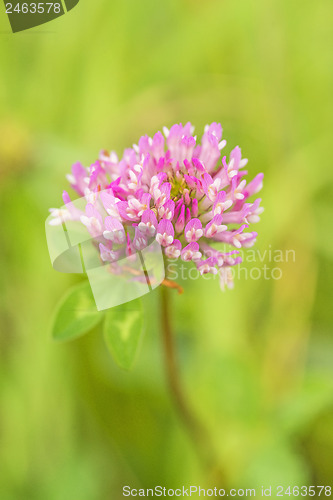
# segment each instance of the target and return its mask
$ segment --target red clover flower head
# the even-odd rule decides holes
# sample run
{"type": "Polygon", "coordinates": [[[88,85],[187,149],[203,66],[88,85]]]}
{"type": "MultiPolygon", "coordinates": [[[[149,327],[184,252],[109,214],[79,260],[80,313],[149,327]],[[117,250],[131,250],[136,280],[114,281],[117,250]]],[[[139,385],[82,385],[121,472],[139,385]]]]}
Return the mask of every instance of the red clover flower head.
{"type": "Polygon", "coordinates": [[[263,174],[259,174],[247,184],[245,179],[247,159],[242,159],[240,147],[236,147],[230,152],[229,161],[224,155],[221,160],[221,152],[227,143],[222,138],[222,126],[216,123],[206,126],[200,143],[198,143],[191,124],[178,124],[155,134],[153,138],[146,135],[140,138],[138,144],[125,151],[120,161],[115,153],[101,152],[97,161],[87,168],[79,163],[73,164],[71,173],[67,176],[72,188],[86,200],[85,213],[74,208],[66,191],[63,196],[66,208],[61,210],[51,209],[53,218],[49,224],[56,225],[68,220],[77,220],[85,226],[99,250],[101,260],[114,268],[121,255],[130,256],[146,247],[154,240],[160,245],[167,258],[193,262],[201,274],[220,274],[222,287],[232,285],[230,268],[240,263],[239,249],[252,246],[256,242],[257,232],[248,231],[249,224],[258,222],[263,209],[260,205],[261,199],[248,200],[262,188],[263,174]],[[216,248],[216,243],[223,244],[223,251],[216,248]],[[227,245],[235,248],[230,251],[225,250],[227,245]]]}

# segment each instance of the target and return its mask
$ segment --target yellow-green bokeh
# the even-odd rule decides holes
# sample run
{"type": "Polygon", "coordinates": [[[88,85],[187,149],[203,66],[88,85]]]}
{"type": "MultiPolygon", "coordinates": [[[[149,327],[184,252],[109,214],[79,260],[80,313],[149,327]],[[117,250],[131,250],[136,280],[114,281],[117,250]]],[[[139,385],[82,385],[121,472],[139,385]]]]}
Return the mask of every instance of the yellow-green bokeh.
{"type": "Polygon", "coordinates": [[[165,2],[126,0],[115,2],[81,2],[73,11],[41,28],[12,35],[3,8],[0,13],[0,205],[1,209],[0,260],[0,399],[0,500],[120,500],[122,485],[148,488],[160,484],[171,487],[192,483],[204,486],[207,481],[188,438],[170,402],[164,376],[156,291],[144,299],[147,316],[147,329],[134,370],[126,374],[116,367],[107,352],[98,330],[70,344],[54,344],[48,333],[54,307],[69,286],[81,278],[52,271],[43,230],[49,207],[62,205],[61,193],[67,186],[65,175],[76,160],[88,165],[104,147],[120,152],[140,137],[177,122],[192,121],[199,136],[205,123],[221,121],[228,150],[240,144],[251,177],[262,170],[265,174],[262,221],[255,228],[259,233],[257,247],[267,265],[282,268],[282,279],[237,279],[234,291],[220,293],[217,280],[183,280],[184,295],[172,297],[182,375],[192,405],[210,430],[231,483],[237,488],[271,485],[331,484],[333,456],[333,322],[331,285],[333,276],[332,196],[333,70],[333,1],[247,0],[172,0],[165,2]],[[268,261],[268,250],[295,250],[295,259],[276,264],[268,261]]]}

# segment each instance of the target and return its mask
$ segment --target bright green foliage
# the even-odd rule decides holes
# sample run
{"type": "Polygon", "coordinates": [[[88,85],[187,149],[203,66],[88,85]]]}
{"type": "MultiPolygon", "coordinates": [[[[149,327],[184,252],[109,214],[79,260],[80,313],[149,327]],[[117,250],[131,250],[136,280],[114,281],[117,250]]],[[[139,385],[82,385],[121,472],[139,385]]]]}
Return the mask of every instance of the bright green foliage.
{"type": "Polygon", "coordinates": [[[97,311],[94,299],[88,281],[71,288],[61,301],[56,313],[52,329],[52,335],[55,340],[60,341],[65,341],[72,340],[81,336],[88,332],[104,318],[104,313],[97,311]]]}
{"type": "Polygon", "coordinates": [[[55,314],[52,326],[52,335],[54,340],[59,341],[70,341],[82,336],[90,331],[104,319],[103,329],[105,341],[108,348],[117,364],[127,370],[131,368],[133,364],[143,329],[143,317],[142,302],[138,299],[110,309],[106,312],[97,310],[94,298],[88,281],[73,287],[68,291],[59,304],[55,314]]]}
{"type": "Polygon", "coordinates": [[[107,311],[104,326],[104,336],[106,344],[113,356],[116,362],[124,369],[130,369],[134,361],[138,346],[143,330],[143,315],[141,301],[138,299],[116,307],[112,308],[107,311]]]}

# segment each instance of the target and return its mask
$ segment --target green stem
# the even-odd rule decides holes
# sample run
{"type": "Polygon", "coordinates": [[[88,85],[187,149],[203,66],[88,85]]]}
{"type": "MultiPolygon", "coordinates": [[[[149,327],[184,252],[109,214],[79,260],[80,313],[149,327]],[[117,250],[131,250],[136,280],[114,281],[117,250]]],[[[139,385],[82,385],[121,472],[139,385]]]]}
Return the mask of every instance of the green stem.
{"type": "Polygon", "coordinates": [[[225,479],[219,467],[215,449],[207,432],[189,405],[181,384],[179,370],[176,358],[175,348],[170,318],[170,305],[169,288],[160,285],[161,307],[161,322],[166,374],[172,397],[180,417],[195,447],[199,458],[209,474],[210,479],[215,481],[225,486],[225,479]]]}

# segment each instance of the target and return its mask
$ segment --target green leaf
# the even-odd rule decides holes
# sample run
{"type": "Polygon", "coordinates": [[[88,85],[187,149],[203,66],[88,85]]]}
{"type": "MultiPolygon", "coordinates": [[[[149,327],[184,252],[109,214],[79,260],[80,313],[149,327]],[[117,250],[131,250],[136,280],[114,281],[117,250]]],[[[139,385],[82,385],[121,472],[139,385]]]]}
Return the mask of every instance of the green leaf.
{"type": "Polygon", "coordinates": [[[109,350],[118,364],[123,368],[128,370],[132,367],[136,354],[141,336],[143,332],[143,313],[141,299],[136,299],[120,306],[112,308],[107,311],[104,326],[104,336],[106,344],[109,350]]]}
{"type": "Polygon", "coordinates": [[[90,286],[88,282],[72,287],[59,304],[52,327],[52,335],[55,341],[66,341],[74,339],[81,336],[89,331],[101,321],[104,317],[104,312],[98,312],[96,306],[90,286]]]}

